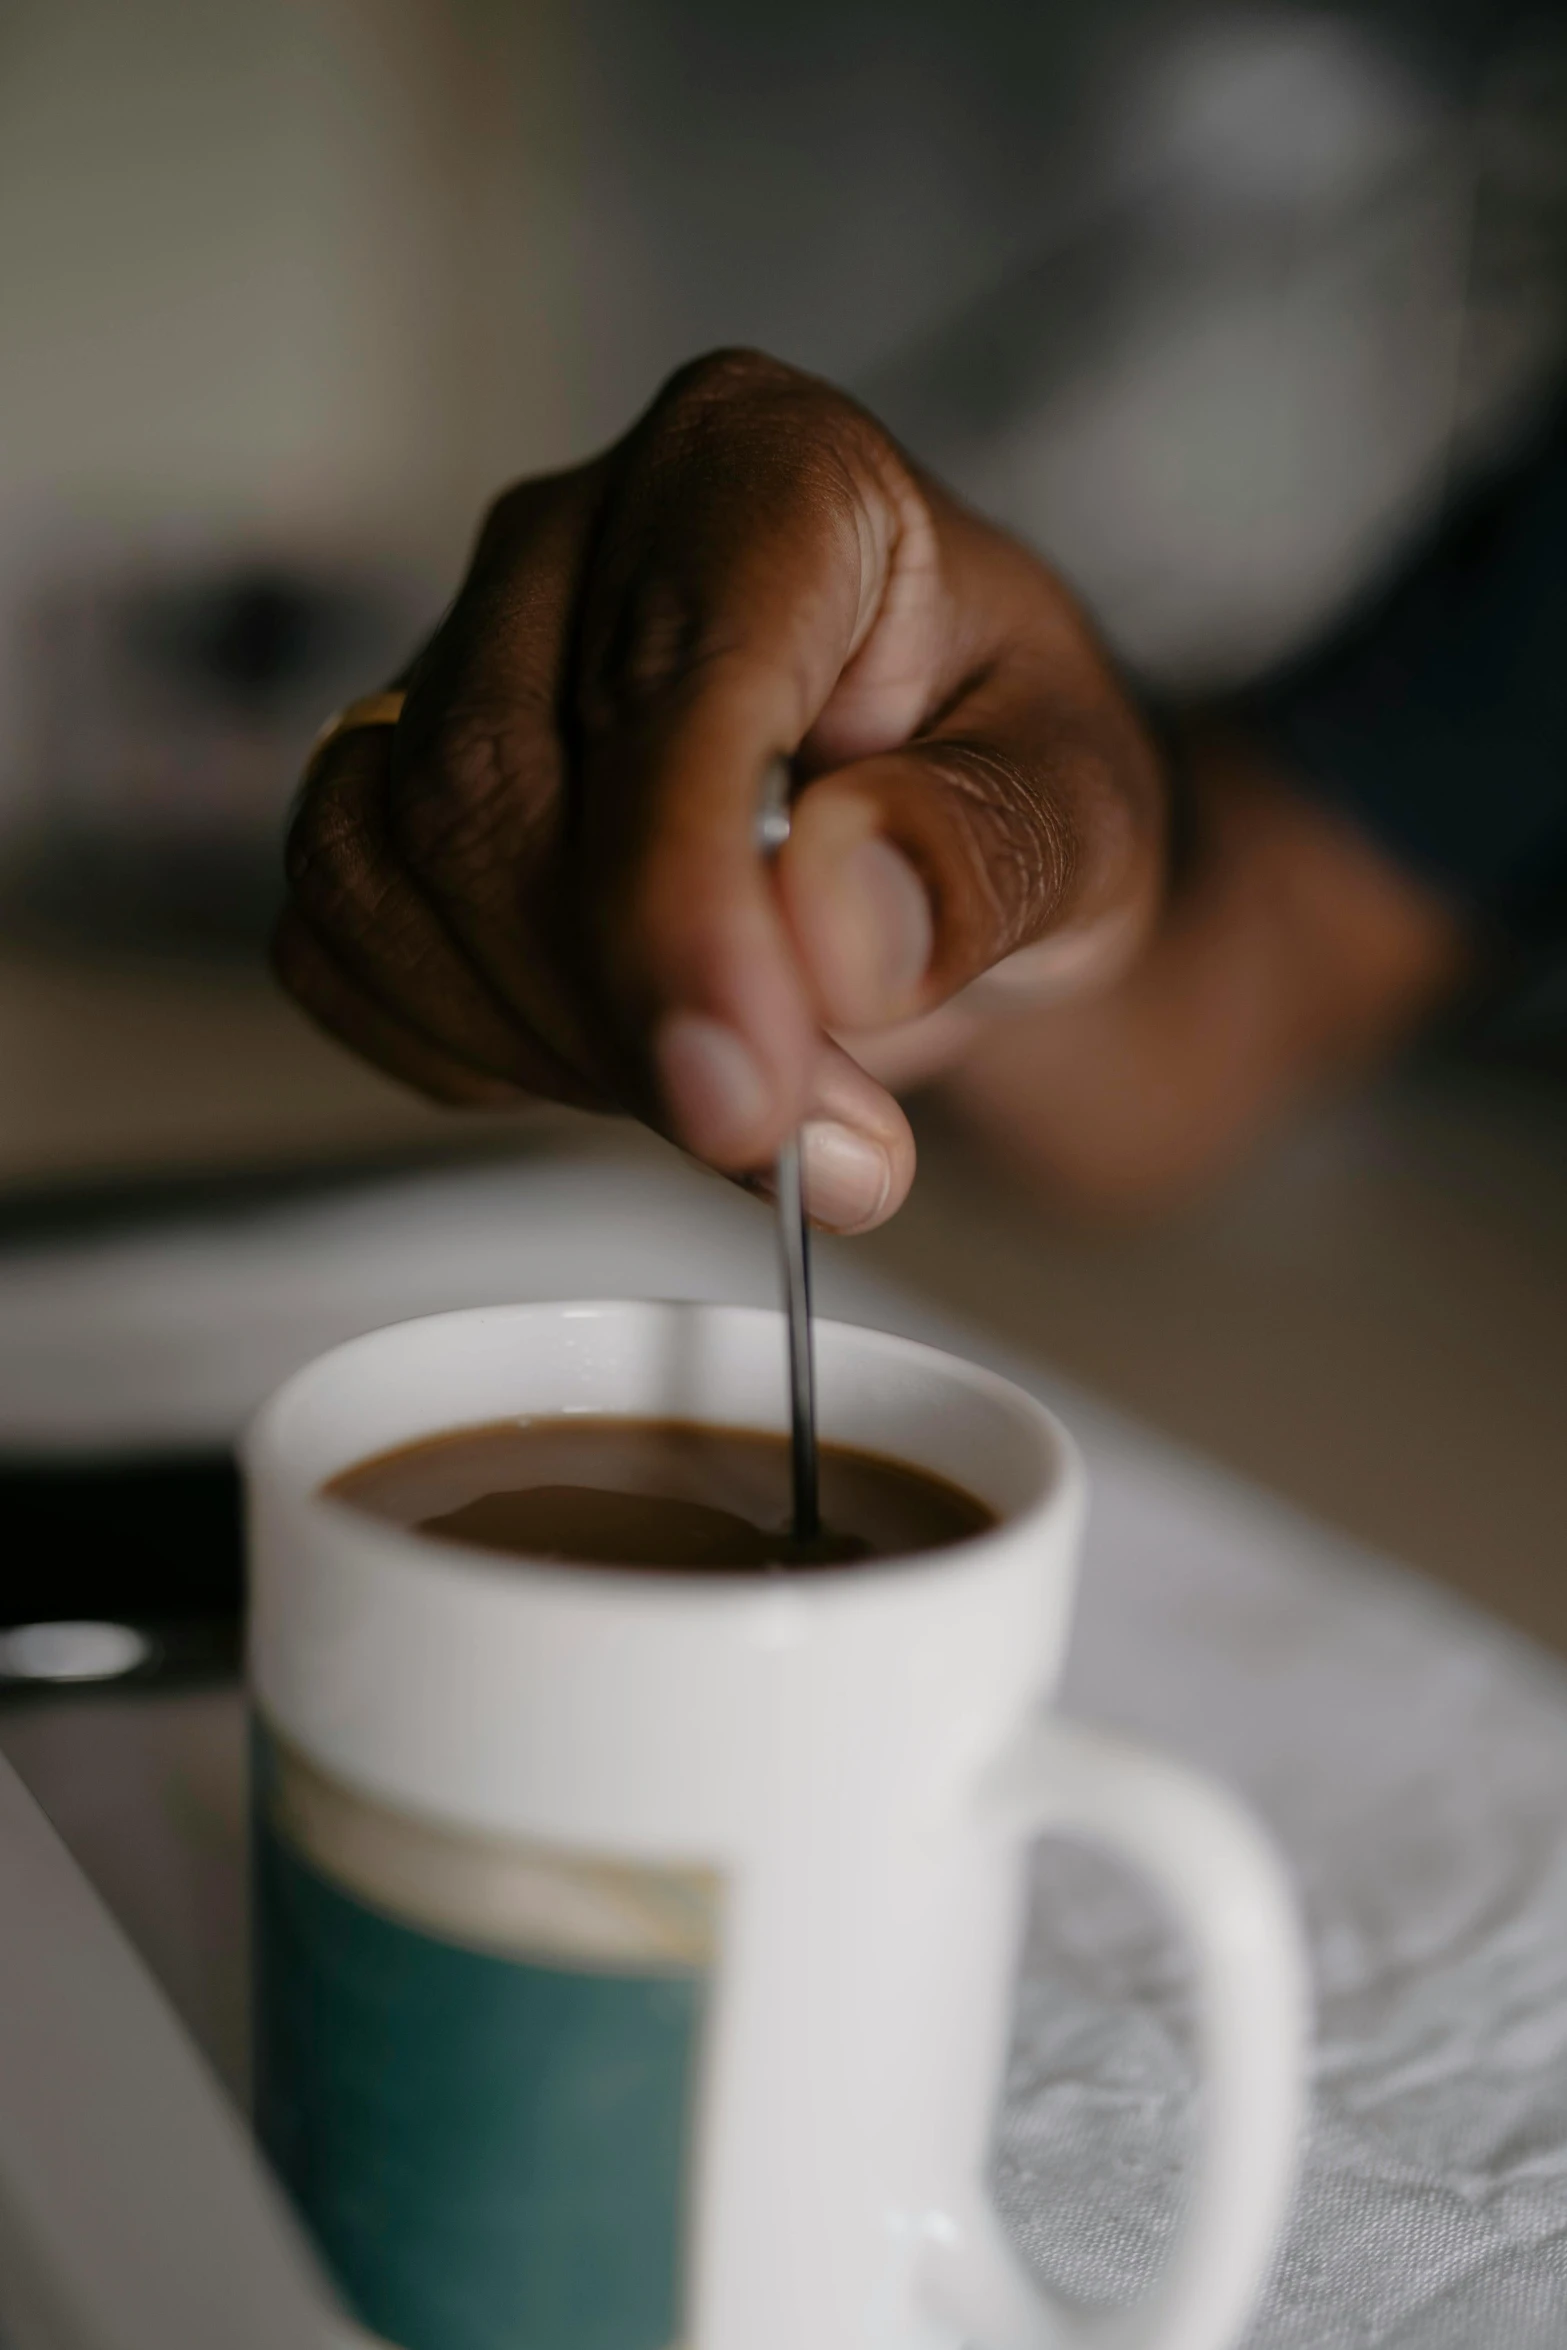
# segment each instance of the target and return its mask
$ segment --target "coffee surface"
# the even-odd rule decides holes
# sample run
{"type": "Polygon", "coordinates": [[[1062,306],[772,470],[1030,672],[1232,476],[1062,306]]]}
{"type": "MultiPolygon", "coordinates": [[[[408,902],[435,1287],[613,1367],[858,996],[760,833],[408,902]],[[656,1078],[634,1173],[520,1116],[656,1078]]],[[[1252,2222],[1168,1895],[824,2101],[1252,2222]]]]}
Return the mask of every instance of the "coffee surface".
{"type": "Polygon", "coordinates": [[[796,1544],[789,1531],[790,1460],[786,1436],[686,1423],[570,1415],[498,1422],[449,1431],[358,1463],[328,1483],[325,1492],[393,1523],[492,1552],[590,1565],[736,1572],[829,1566],[934,1550],[980,1533],[997,1523],[994,1512],[948,1481],[885,1457],[825,1444],[819,1457],[823,1535],[810,1545],[796,1544]]]}

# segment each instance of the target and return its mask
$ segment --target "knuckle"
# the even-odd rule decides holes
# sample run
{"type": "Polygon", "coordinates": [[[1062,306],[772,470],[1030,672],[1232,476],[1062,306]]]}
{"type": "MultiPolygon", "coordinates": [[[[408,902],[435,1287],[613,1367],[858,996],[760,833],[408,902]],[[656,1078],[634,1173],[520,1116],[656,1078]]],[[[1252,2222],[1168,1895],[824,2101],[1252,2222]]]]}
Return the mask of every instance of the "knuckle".
{"type": "Polygon", "coordinates": [[[739,529],[762,518],[781,497],[791,505],[818,500],[840,504],[855,497],[866,469],[883,465],[892,444],[867,412],[830,384],[753,350],[721,350],[689,363],[669,379],[628,441],[622,480],[623,503],[634,506],[674,489],[684,502],[698,466],[705,480],[704,505],[739,529]]]}
{"type": "Polygon", "coordinates": [[[472,895],[484,891],[498,871],[509,871],[538,850],[547,831],[554,797],[550,755],[530,699],[520,696],[501,705],[459,704],[448,708],[419,742],[416,754],[394,778],[387,811],[393,845],[411,868],[443,888],[472,895]]]}
{"type": "Polygon", "coordinates": [[[882,536],[873,512],[886,506],[892,447],[867,415],[826,385],[753,351],[723,351],[694,362],[673,377],[621,451],[614,490],[580,613],[573,713],[588,736],[639,725],[662,701],[751,649],[754,610],[773,604],[779,576],[795,576],[810,595],[823,593],[823,584],[869,573],[882,536]]]}
{"type": "Polygon", "coordinates": [[[369,859],[362,821],[353,807],[324,781],[306,794],[288,831],[284,853],[285,876],[293,899],[315,920],[333,929],[352,916],[368,895],[369,859]]]}
{"type": "Polygon", "coordinates": [[[609,605],[593,635],[576,682],[573,705],[578,725],[589,738],[634,727],[681,688],[713,672],[730,652],[738,650],[721,615],[679,577],[651,568],[628,581],[609,605]]]}
{"type": "Polygon", "coordinates": [[[499,491],[482,514],[470,564],[470,583],[509,573],[544,539],[551,540],[583,530],[600,494],[607,469],[607,459],[601,457],[556,473],[519,478],[499,491]]]}
{"type": "Polygon", "coordinates": [[[813,382],[799,371],[755,349],[737,346],[716,349],[682,365],[668,377],[649,408],[649,421],[673,423],[709,415],[714,410],[768,398],[813,382]]]}

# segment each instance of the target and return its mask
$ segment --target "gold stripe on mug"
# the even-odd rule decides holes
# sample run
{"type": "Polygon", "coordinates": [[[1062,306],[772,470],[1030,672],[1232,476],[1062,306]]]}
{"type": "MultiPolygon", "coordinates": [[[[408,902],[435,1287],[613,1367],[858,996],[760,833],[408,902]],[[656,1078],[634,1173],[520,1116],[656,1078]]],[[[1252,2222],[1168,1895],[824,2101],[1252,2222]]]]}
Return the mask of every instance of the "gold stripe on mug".
{"type": "Polygon", "coordinates": [[[612,1860],[457,1829],[409,1816],[343,1786],[269,1731],[268,1814],[272,1826],[298,1856],[328,1880],[379,1910],[445,1939],[502,1955],[604,1970],[704,1967],[716,1958],[721,1879],[710,1870],[612,1860]]]}

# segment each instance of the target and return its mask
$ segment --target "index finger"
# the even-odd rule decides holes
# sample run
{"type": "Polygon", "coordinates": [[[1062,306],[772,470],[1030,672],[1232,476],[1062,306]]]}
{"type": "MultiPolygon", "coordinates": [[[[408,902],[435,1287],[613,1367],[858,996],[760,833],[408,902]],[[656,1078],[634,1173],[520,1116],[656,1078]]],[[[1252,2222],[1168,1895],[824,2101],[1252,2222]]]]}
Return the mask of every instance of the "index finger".
{"type": "Polygon", "coordinates": [[[841,756],[861,756],[902,743],[941,690],[948,630],[934,525],[914,478],[869,418],[840,395],[777,364],[740,353],[702,362],[676,379],[616,456],[599,542],[584,582],[570,696],[578,743],[572,864],[596,979],[643,1096],[686,1146],[717,1166],[757,1167],[801,1114],[819,1047],[819,1011],[755,844],[763,777],[774,760],[794,758],[810,735],[841,756]]]}

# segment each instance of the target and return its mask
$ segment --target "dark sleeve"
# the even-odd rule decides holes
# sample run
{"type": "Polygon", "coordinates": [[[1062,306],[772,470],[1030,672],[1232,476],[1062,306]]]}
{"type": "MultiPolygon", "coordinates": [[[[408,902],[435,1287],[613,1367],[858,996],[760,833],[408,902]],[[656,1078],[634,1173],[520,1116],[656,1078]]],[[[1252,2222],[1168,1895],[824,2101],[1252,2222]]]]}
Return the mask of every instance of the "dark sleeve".
{"type": "Polygon", "coordinates": [[[1441,535],[1390,592],[1321,649],[1247,698],[1247,716],[1306,787],[1339,808],[1403,865],[1489,926],[1527,944],[1567,937],[1567,420],[1563,417],[1528,460],[1441,535]]]}

